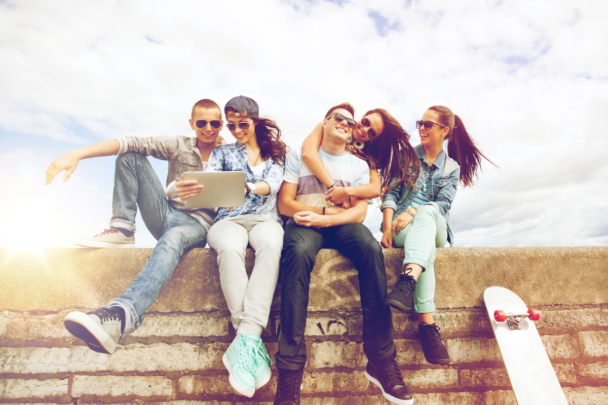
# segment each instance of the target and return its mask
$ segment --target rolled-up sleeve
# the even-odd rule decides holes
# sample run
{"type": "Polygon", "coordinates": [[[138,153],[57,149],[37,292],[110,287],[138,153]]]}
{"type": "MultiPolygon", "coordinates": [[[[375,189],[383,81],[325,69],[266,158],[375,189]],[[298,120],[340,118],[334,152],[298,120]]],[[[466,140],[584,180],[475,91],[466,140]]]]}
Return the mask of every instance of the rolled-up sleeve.
{"type": "Polygon", "coordinates": [[[451,173],[448,179],[448,184],[442,188],[438,193],[434,203],[429,203],[429,205],[434,205],[439,211],[440,215],[446,215],[449,210],[457,192],[457,188],[460,175],[460,168],[451,173]]]}
{"type": "Polygon", "coordinates": [[[169,160],[177,149],[178,147],[178,140],[174,137],[145,137],[129,136],[131,137],[120,138],[119,141],[121,144],[119,154],[130,152],[141,154],[145,156],[152,156],[161,160],[169,160]]]}
{"type": "Polygon", "coordinates": [[[395,212],[397,209],[397,203],[401,195],[403,184],[399,185],[395,187],[393,186],[399,181],[398,177],[394,177],[391,181],[389,185],[389,190],[386,194],[384,198],[380,208],[382,211],[387,208],[392,208],[395,212]],[[395,188],[390,189],[391,187],[395,188]]]}

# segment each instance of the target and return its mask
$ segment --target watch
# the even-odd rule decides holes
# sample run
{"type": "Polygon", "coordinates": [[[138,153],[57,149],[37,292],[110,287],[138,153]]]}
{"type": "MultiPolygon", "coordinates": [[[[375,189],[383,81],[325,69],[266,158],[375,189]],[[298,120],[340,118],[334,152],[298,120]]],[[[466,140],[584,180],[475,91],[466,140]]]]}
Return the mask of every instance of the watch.
{"type": "Polygon", "coordinates": [[[247,190],[247,194],[254,194],[256,188],[254,183],[245,183],[245,187],[247,190]]]}

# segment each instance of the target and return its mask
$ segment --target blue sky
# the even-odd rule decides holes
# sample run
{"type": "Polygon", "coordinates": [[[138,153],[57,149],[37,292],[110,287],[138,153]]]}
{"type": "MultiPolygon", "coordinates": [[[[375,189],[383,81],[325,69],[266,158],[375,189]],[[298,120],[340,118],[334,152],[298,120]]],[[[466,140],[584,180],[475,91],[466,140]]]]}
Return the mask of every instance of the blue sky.
{"type": "MultiPolygon", "coordinates": [[[[414,146],[420,141],[413,125],[430,105],[446,105],[461,117],[483,152],[501,167],[486,166],[475,187],[459,190],[450,215],[458,246],[551,246],[604,245],[608,244],[608,216],[604,213],[608,196],[608,162],[605,158],[608,124],[608,31],[602,19],[608,6],[596,1],[460,2],[275,0],[222,2],[64,1],[0,1],[0,186],[7,197],[0,201],[1,246],[70,247],[75,239],[95,235],[109,225],[114,157],[84,160],[66,184],[58,178],[49,186],[44,187],[44,172],[52,161],[68,151],[93,142],[123,136],[191,135],[188,119],[191,105],[200,98],[212,98],[222,105],[233,96],[243,94],[258,100],[263,114],[276,120],[292,148],[298,146],[330,106],[348,100],[356,107],[357,117],[376,106],[388,109],[411,134],[414,146]]],[[[139,220],[137,247],[153,247],[154,240],[139,220]]],[[[366,223],[376,233],[380,220],[380,210],[371,206],[366,223]]],[[[166,163],[151,159],[163,183],[166,176],[166,163]]],[[[221,134],[231,142],[233,138],[225,128],[221,134]]]]}

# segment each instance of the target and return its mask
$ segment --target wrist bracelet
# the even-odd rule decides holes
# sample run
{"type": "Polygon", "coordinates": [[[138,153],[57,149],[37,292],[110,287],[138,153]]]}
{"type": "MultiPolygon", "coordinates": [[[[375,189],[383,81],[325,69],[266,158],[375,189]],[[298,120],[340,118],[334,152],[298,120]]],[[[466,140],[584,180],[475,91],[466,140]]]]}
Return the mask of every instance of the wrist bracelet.
{"type": "Polygon", "coordinates": [[[338,185],[337,181],[336,183],[334,183],[326,189],[328,189],[328,190],[338,186],[338,185]]]}
{"type": "Polygon", "coordinates": [[[407,211],[403,211],[406,213],[413,217],[414,215],[410,213],[410,212],[406,210],[407,211]]]}
{"type": "Polygon", "coordinates": [[[322,210],[322,215],[325,215],[326,207],[323,207],[322,210]]]}

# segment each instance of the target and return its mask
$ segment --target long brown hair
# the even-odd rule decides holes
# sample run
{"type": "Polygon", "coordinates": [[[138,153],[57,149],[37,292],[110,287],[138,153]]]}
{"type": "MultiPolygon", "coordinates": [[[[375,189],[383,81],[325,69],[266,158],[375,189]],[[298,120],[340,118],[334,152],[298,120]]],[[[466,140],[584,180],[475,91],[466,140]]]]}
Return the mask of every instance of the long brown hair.
{"type": "Polygon", "coordinates": [[[357,150],[357,155],[364,159],[369,163],[371,168],[375,168],[381,176],[382,182],[382,196],[384,196],[389,189],[389,184],[393,178],[397,177],[398,181],[390,188],[394,188],[404,182],[413,186],[420,172],[420,162],[415,150],[409,142],[410,136],[394,117],[389,112],[384,109],[374,109],[367,112],[365,116],[375,113],[380,115],[384,124],[384,128],[380,136],[367,142],[365,146],[362,150],[357,150]]]}
{"type": "Polygon", "coordinates": [[[478,176],[478,168],[481,172],[481,158],[485,159],[493,165],[499,167],[490,160],[478,149],[470,135],[468,133],[461,119],[448,108],[444,106],[433,106],[428,109],[439,113],[439,123],[449,127],[450,131],[446,137],[448,141],[448,155],[455,160],[460,166],[460,181],[465,187],[474,185],[474,181],[478,176]]]}
{"type": "Polygon", "coordinates": [[[281,139],[281,130],[274,121],[266,118],[251,118],[256,122],[255,131],[257,142],[260,148],[261,157],[266,161],[269,157],[276,163],[284,167],[286,160],[286,156],[288,152],[288,147],[281,139]]]}

